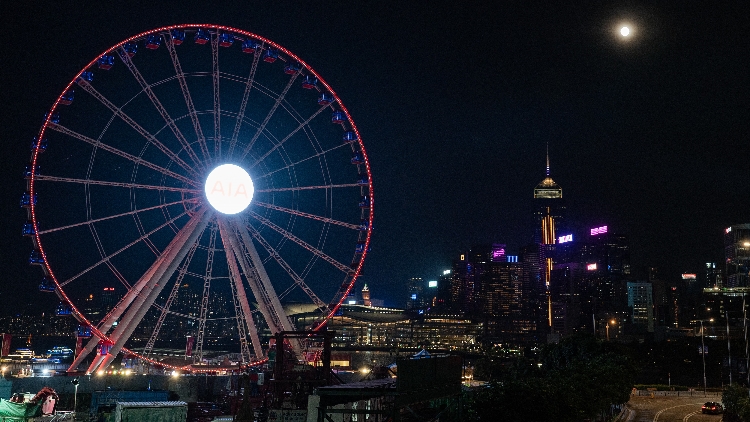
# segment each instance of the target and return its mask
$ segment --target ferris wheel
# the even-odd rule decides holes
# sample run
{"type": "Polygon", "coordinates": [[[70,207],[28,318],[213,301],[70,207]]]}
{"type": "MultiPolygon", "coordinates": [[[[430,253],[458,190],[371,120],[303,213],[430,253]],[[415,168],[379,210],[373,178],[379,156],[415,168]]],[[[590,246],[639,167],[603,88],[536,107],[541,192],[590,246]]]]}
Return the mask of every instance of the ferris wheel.
{"type": "Polygon", "coordinates": [[[369,160],[351,115],[328,83],[298,56],[272,41],[246,31],[222,26],[186,24],[155,29],[129,38],[109,48],[78,73],[54,103],[32,145],[31,163],[26,167],[27,189],[20,202],[29,212],[22,232],[34,241],[29,262],[40,266],[44,273],[39,289],[60,296],[59,315],[71,314],[91,336],[70,367],[75,370],[92,357],[87,373],[106,368],[120,352],[171,368],[153,358],[154,349],[184,344],[186,335],[194,340],[191,370],[199,370],[208,351],[235,346],[245,366],[266,361],[265,339],[277,332],[320,327],[334,315],[355,284],[369,248],[373,218],[373,194],[369,160]],[[297,327],[286,311],[291,303],[311,311],[313,324],[297,327]]]}

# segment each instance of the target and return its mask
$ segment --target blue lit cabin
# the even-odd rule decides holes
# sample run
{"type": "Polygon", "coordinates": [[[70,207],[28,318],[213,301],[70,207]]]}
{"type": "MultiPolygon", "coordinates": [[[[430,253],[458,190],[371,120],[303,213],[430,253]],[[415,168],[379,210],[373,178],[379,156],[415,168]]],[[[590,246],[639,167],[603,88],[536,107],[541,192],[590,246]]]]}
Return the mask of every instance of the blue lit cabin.
{"type": "Polygon", "coordinates": [[[205,30],[201,28],[197,30],[194,39],[195,43],[200,44],[205,44],[210,41],[210,34],[205,30]]]}
{"type": "Polygon", "coordinates": [[[146,41],[146,48],[153,50],[155,50],[159,48],[161,44],[161,37],[156,34],[152,34],[147,36],[146,41]]]}
{"type": "Polygon", "coordinates": [[[284,73],[291,75],[296,73],[300,71],[301,69],[301,64],[298,62],[295,62],[291,63],[287,63],[284,68],[284,73]]]}
{"type": "Polygon", "coordinates": [[[63,105],[69,105],[73,102],[75,94],[75,91],[71,89],[71,90],[66,91],[60,98],[60,99],[59,103],[63,105]]]}
{"type": "Polygon", "coordinates": [[[369,184],[369,180],[367,174],[360,174],[357,179],[357,184],[362,186],[367,185],[369,184]]]}
{"type": "Polygon", "coordinates": [[[34,222],[28,221],[23,225],[22,230],[22,235],[25,236],[34,236],[36,233],[35,227],[33,223],[34,222]]]}
{"type": "Polygon", "coordinates": [[[360,208],[369,208],[370,204],[370,201],[369,196],[365,195],[360,198],[359,205],[360,208]]]}
{"type": "Polygon", "coordinates": [[[97,61],[98,68],[105,70],[109,70],[114,64],[114,56],[110,55],[102,55],[97,61]]]}
{"type": "Polygon", "coordinates": [[[179,45],[183,43],[185,38],[185,32],[182,30],[176,29],[172,29],[170,32],[171,37],[174,45],[179,45]]]}
{"type": "Polygon", "coordinates": [[[81,337],[86,338],[91,337],[91,327],[87,326],[78,326],[76,332],[77,337],[81,337]]]}
{"type": "Polygon", "coordinates": [[[234,39],[234,38],[231,34],[227,33],[221,33],[219,37],[219,45],[222,47],[228,47],[232,46],[234,39]]]}
{"type": "Polygon", "coordinates": [[[362,219],[364,220],[361,220],[359,225],[357,230],[364,231],[368,230],[369,226],[369,222],[370,221],[362,219]]]}
{"type": "Polygon", "coordinates": [[[55,292],[56,288],[55,284],[48,279],[44,277],[38,287],[39,292],[49,292],[47,293],[55,292]]]}
{"type": "Polygon", "coordinates": [[[90,71],[86,71],[82,72],[79,78],[79,79],[84,80],[88,82],[92,82],[93,80],[93,73],[90,71]]]}
{"type": "Polygon", "coordinates": [[[253,40],[252,39],[248,39],[242,42],[242,51],[245,53],[250,54],[254,54],[257,48],[258,48],[258,44],[253,40]]]}
{"type": "Polygon", "coordinates": [[[129,57],[133,57],[136,53],[138,48],[137,44],[132,42],[128,42],[123,45],[122,48],[129,57]]]}
{"type": "Polygon", "coordinates": [[[25,192],[22,196],[20,202],[20,206],[26,208],[28,208],[33,205],[36,205],[36,195],[32,196],[29,192],[25,192]]]}
{"type": "Polygon", "coordinates": [[[357,152],[353,154],[351,159],[351,163],[357,165],[364,164],[365,162],[363,154],[361,152],[357,152]]]}
{"type": "Polygon", "coordinates": [[[322,92],[318,98],[318,104],[323,106],[331,104],[334,100],[333,96],[330,93],[322,92]]]}
{"type": "MultiPolygon", "coordinates": [[[[359,241],[356,246],[355,249],[355,253],[360,254],[362,254],[364,251],[365,253],[365,242],[363,241],[359,241]]],[[[367,252],[369,252],[371,248],[367,248],[367,252]]]]}
{"type": "Polygon", "coordinates": [[[356,132],[349,130],[350,131],[345,131],[342,137],[344,143],[350,143],[358,141],[358,137],[356,133],[356,132]]]}
{"type": "Polygon", "coordinates": [[[56,309],[54,313],[58,316],[69,316],[73,313],[69,305],[65,303],[60,303],[56,309]]]}
{"type": "Polygon", "coordinates": [[[31,164],[27,164],[25,167],[24,174],[24,178],[28,179],[31,178],[32,174],[38,174],[39,172],[39,165],[33,166],[31,164]]]}
{"type": "Polygon", "coordinates": [[[335,124],[340,124],[346,121],[346,116],[344,112],[342,111],[334,111],[331,118],[331,122],[335,124]]]}
{"type": "Polygon", "coordinates": [[[45,114],[44,119],[45,121],[49,120],[49,122],[56,124],[58,124],[60,120],[59,115],[59,113],[56,113],[56,112],[50,115],[49,113],[47,113],[45,114]]]}
{"type": "Polygon", "coordinates": [[[305,89],[312,89],[316,88],[317,84],[317,78],[314,77],[310,75],[306,75],[302,82],[302,87],[305,89]]]}
{"type": "Polygon", "coordinates": [[[30,255],[28,260],[30,265],[43,265],[45,261],[44,262],[44,258],[41,253],[37,250],[33,250],[30,255]]]}
{"type": "Polygon", "coordinates": [[[266,62],[271,63],[275,62],[278,58],[278,52],[272,48],[268,48],[265,52],[263,59],[266,62]]]}
{"type": "Polygon", "coordinates": [[[31,151],[38,150],[40,153],[46,151],[48,144],[48,142],[46,138],[42,139],[41,141],[36,137],[34,137],[31,144],[31,151]]]}

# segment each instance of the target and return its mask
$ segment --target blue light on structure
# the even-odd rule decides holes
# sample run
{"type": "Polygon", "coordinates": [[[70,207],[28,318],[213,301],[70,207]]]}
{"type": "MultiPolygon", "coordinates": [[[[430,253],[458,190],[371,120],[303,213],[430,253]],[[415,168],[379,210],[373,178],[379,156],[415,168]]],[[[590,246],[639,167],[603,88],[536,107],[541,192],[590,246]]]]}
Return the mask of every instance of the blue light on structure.
{"type": "Polygon", "coordinates": [[[411,294],[411,300],[417,300],[417,294],[415,293],[413,294],[411,294]]]}

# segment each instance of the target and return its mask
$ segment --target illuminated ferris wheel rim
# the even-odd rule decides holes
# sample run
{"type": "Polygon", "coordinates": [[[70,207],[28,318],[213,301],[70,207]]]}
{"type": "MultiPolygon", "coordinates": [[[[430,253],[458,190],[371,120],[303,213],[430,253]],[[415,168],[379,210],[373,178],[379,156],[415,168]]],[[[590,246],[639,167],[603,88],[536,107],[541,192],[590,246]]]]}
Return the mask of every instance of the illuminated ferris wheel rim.
{"type": "MultiPolygon", "coordinates": [[[[121,48],[127,43],[141,41],[151,35],[161,35],[168,36],[171,30],[204,30],[215,31],[216,37],[221,33],[229,33],[238,40],[251,39],[258,41],[265,47],[273,48],[300,64],[302,69],[311,74],[333,98],[332,102],[337,103],[337,108],[346,115],[347,122],[356,136],[356,141],[359,145],[368,182],[367,187],[369,204],[367,218],[368,222],[364,244],[359,262],[343,295],[339,298],[321,324],[314,329],[322,327],[341,305],[353,287],[362,270],[362,266],[370,246],[374,199],[370,163],[357,127],[348,110],[330,85],[309,65],[289,50],[271,40],[250,32],[231,27],[213,24],[182,24],[161,27],[132,36],[105,50],[85,66],[68,84],[52,105],[38,134],[38,139],[42,141],[54,115],[65,95],[76,83],[87,70],[93,68],[101,57],[112,53],[121,48]]],[[[41,255],[46,276],[55,284],[57,295],[70,307],[72,315],[83,324],[89,327],[94,335],[104,342],[111,342],[110,338],[104,333],[81,312],[63,289],[47,259],[38,228],[36,203],[33,199],[29,207],[31,220],[34,228],[33,240],[35,248],[41,255]]],[[[31,165],[32,171],[28,183],[30,196],[35,199],[37,162],[41,149],[35,149],[32,154],[31,165]]],[[[123,347],[123,351],[137,356],[142,359],[168,368],[183,369],[188,367],[177,367],[155,361],[123,347]]],[[[194,206],[202,205],[203,200],[199,200],[194,206]]]]}

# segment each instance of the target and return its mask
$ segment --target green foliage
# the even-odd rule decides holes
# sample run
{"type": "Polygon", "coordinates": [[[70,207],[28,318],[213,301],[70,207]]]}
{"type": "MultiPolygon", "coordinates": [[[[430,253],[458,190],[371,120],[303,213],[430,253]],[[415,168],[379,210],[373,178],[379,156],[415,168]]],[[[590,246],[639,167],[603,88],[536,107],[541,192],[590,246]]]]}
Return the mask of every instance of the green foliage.
{"type": "Polygon", "coordinates": [[[503,421],[547,421],[574,422],[593,417],[609,409],[612,404],[628,402],[636,371],[628,355],[611,350],[611,346],[588,336],[575,336],[564,340],[557,344],[544,347],[539,358],[540,366],[530,359],[519,358],[510,363],[506,361],[499,365],[489,365],[484,369],[495,376],[494,380],[488,387],[475,392],[467,403],[467,420],[494,421],[501,417],[503,421]]]}
{"type": "Polygon", "coordinates": [[[722,396],[722,402],[724,406],[724,410],[723,421],[750,422],[750,399],[747,387],[741,386],[738,384],[734,384],[724,388],[722,396]]]}

